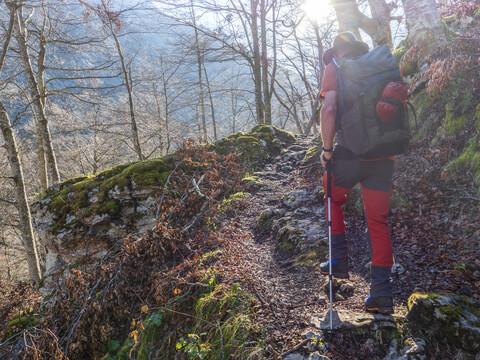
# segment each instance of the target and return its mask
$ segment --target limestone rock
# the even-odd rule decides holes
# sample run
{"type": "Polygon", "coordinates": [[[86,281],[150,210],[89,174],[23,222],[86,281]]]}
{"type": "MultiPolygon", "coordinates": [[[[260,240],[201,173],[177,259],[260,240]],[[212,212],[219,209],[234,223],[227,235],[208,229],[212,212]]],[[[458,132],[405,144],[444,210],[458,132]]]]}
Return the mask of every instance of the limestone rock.
{"type": "Polygon", "coordinates": [[[411,339],[407,342],[406,346],[400,349],[396,340],[392,340],[390,347],[389,352],[382,360],[426,360],[425,349],[426,343],[424,339],[416,338],[415,339],[411,339]]]}
{"type": "MultiPolygon", "coordinates": [[[[333,310],[333,330],[340,331],[345,334],[362,335],[365,339],[373,338],[382,343],[386,341],[391,341],[394,337],[397,330],[397,325],[393,316],[386,315],[363,313],[358,313],[347,310],[333,310]]],[[[314,326],[322,330],[330,331],[330,312],[328,311],[325,313],[312,316],[311,322],[314,326]]]]}
{"type": "Polygon", "coordinates": [[[448,294],[441,294],[415,293],[408,299],[408,306],[409,310],[407,316],[408,321],[436,339],[471,353],[476,353],[480,352],[480,302],[464,296],[448,294]]]}
{"type": "Polygon", "coordinates": [[[285,360],[304,360],[306,359],[302,354],[298,353],[292,353],[283,358],[285,360]]]}
{"type": "Polygon", "coordinates": [[[252,131],[247,133],[240,131],[218,141],[212,144],[212,148],[219,154],[225,154],[233,152],[237,152],[242,154],[242,159],[247,163],[251,165],[256,166],[266,163],[281,153],[285,146],[296,141],[296,135],[272,125],[258,125],[252,129],[252,131]]]}
{"type": "Polygon", "coordinates": [[[326,356],[319,354],[321,353],[315,352],[313,353],[311,353],[307,359],[308,360],[328,360],[330,359],[326,356]]]}

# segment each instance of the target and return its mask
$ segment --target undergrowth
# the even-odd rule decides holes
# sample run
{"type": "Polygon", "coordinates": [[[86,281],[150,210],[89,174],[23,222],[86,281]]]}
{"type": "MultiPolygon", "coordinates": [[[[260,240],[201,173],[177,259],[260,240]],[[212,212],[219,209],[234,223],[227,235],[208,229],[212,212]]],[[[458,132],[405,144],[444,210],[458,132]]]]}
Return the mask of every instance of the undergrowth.
{"type": "Polygon", "coordinates": [[[80,266],[60,276],[52,298],[39,309],[38,323],[29,322],[29,327],[5,337],[0,353],[8,358],[43,359],[81,359],[92,358],[115,359],[147,359],[154,355],[158,358],[195,358],[216,359],[220,353],[229,358],[246,358],[255,351],[255,347],[248,347],[247,339],[255,330],[250,303],[252,297],[236,284],[222,284],[223,274],[213,265],[222,255],[221,249],[226,239],[219,239],[206,220],[215,221],[220,208],[232,206],[229,196],[244,190],[241,182],[246,170],[241,164],[239,153],[222,156],[210,151],[208,146],[199,146],[188,140],[175,155],[175,167],[172,174],[166,181],[158,196],[157,225],[138,239],[127,237],[94,265],[80,266]]]}

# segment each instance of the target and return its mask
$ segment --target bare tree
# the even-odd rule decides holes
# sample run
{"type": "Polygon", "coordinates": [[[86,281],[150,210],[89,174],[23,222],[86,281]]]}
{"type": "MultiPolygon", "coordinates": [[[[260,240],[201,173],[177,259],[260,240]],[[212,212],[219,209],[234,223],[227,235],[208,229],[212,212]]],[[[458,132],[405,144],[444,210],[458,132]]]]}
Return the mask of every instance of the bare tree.
{"type": "MultiPolygon", "coordinates": [[[[14,203],[19,214],[19,228],[21,233],[28,265],[30,278],[32,282],[38,285],[41,279],[41,273],[35,238],[31,219],[30,210],[25,189],[22,166],[18,152],[15,138],[7,111],[2,101],[0,99],[0,126],[5,143],[4,145],[8,155],[8,159],[12,175],[11,175],[14,185],[16,198],[14,203]]],[[[16,12],[11,10],[10,22],[4,42],[3,50],[0,56],[0,74],[1,74],[6,55],[15,25],[16,19],[16,12]]]]}
{"type": "Polygon", "coordinates": [[[124,80],[124,84],[127,91],[130,119],[131,131],[131,135],[135,152],[140,160],[144,159],[141,148],[135,112],[135,108],[133,92],[133,86],[131,76],[131,62],[127,63],[126,57],[122,47],[117,33],[122,27],[121,16],[124,11],[117,11],[113,10],[109,1],[103,0],[100,1],[100,5],[94,6],[82,0],[78,1],[85,6],[91,11],[95,13],[114,40],[115,46],[121,65],[121,70],[124,80]]]}
{"type": "Polygon", "coordinates": [[[385,0],[368,0],[369,5],[372,17],[369,17],[360,11],[359,6],[356,0],[332,0],[332,4],[335,10],[339,24],[340,31],[352,31],[359,39],[361,38],[359,29],[365,31],[372,39],[374,46],[385,44],[392,48],[393,46],[390,25],[391,20],[401,20],[397,17],[391,17],[391,12],[396,4],[393,2],[387,4],[385,0]]]}
{"type": "MultiPolygon", "coordinates": [[[[6,2],[10,12],[14,14],[15,19],[14,28],[14,32],[17,42],[20,56],[28,82],[32,102],[35,108],[38,124],[37,130],[39,133],[39,147],[43,147],[43,155],[41,149],[39,152],[40,165],[43,166],[43,159],[46,158],[46,163],[51,181],[55,183],[59,181],[59,174],[56,160],[51,138],[48,120],[45,113],[45,108],[38,82],[31,63],[30,51],[27,45],[27,32],[26,28],[28,17],[26,20],[23,15],[23,0],[17,1],[10,0],[6,2]]],[[[42,179],[43,187],[47,183],[46,179],[42,179]]]]}

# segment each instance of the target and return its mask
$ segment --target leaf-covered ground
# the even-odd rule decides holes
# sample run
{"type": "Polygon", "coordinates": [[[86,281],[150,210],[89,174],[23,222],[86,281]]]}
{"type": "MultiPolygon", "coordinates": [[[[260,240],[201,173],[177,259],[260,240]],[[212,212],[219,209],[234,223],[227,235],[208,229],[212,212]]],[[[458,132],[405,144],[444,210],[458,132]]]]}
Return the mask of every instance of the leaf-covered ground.
{"type": "MultiPolygon", "coordinates": [[[[394,206],[389,219],[396,263],[401,264],[405,270],[402,274],[393,276],[395,312],[405,314],[407,298],[414,292],[421,291],[434,292],[451,292],[480,298],[480,261],[479,216],[478,201],[473,193],[453,182],[446,182],[441,175],[447,160],[445,148],[433,149],[425,144],[413,144],[410,154],[397,157],[394,184],[409,206],[394,206]]],[[[258,320],[267,330],[267,343],[273,343],[279,354],[301,341],[300,335],[313,327],[310,321],[312,315],[328,311],[328,299],[322,287],[325,279],[315,267],[296,268],[287,254],[278,252],[277,241],[271,233],[264,233],[256,227],[257,218],[265,209],[280,207],[282,197],[294,190],[305,189],[311,193],[312,201],[316,201],[314,192],[320,182],[323,171],[319,164],[305,167],[298,161],[291,162],[292,171],[285,171],[285,161],[293,152],[304,151],[315,144],[314,138],[301,138],[298,143],[293,145],[258,174],[264,186],[250,195],[222,225],[223,236],[230,238],[231,262],[226,264],[258,297],[257,314],[258,320]]],[[[335,308],[364,312],[364,300],[368,295],[368,271],[365,265],[370,261],[365,236],[366,227],[363,216],[346,211],[347,233],[350,246],[350,280],[356,285],[353,294],[347,294],[342,301],[335,301],[335,308]]],[[[341,340],[330,354],[333,358],[350,358],[355,355],[365,359],[376,355],[372,349],[349,348],[341,340]]],[[[316,215],[311,213],[311,221],[315,221],[316,215]]],[[[433,346],[430,353],[436,353],[433,346]]],[[[443,347],[440,352],[448,351],[443,347]]]]}
{"type": "MultiPolygon", "coordinates": [[[[174,267],[164,269],[149,254],[157,240],[166,238],[164,232],[146,234],[140,242],[126,241],[118,271],[117,260],[100,264],[98,281],[89,280],[92,285],[103,287],[104,297],[88,297],[97,288],[91,286],[79,292],[77,285],[63,290],[82,297],[79,304],[92,313],[99,314],[98,309],[114,308],[113,313],[122,311],[124,334],[135,334],[133,350],[143,334],[128,327],[132,320],[149,322],[147,315],[158,316],[151,311],[162,309],[163,299],[175,309],[168,323],[162,323],[166,338],[174,344],[192,329],[192,316],[187,309],[216,281],[227,287],[237,282],[253,296],[250,301],[256,326],[252,334],[252,344],[271,346],[270,356],[283,353],[302,342],[301,334],[314,328],[311,322],[312,316],[328,311],[328,298],[323,288],[325,277],[320,274],[317,266],[297,266],[290,251],[281,251],[273,233],[257,228],[257,218],[264,210],[281,208],[283,197],[293,191],[304,190],[309,194],[310,203],[319,208],[323,206],[318,191],[323,170],[319,164],[302,165],[301,160],[309,148],[316,144],[314,137],[300,137],[298,141],[284,150],[271,164],[265,166],[256,174],[263,185],[250,187],[244,196],[237,196],[235,200],[224,202],[206,217],[202,227],[189,238],[173,236],[176,246],[183,246],[175,257],[174,267]],[[219,276],[213,282],[204,277],[212,267],[219,276]],[[219,247],[223,250],[206,262],[205,254],[219,247]],[[124,311],[116,305],[120,299],[130,307],[124,311]],[[126,270],[127,259],[130,267],[144,270],[137,273],[126,270]],[[113,293],[116,302],[108,303],[112,289],[124,294],[113,293]],[[142,279],[151,289],[134,282],[137,277],[142,279]],[[123,276],[120,286],[112,287],[118,281],[116,273],[123,276]]],[[[405,314],[407,298],[415,291],[455,292],[480,299],[479,221],[478,194],[446,177],[442,170],[448,159],[446,149],[435,149],[421,143],[413,144],[409,156],[397,156],[394,183],[407,204],[393,206],[390,220],[395,259],[406,269],[404,273],[394,277],[395,312],[405,314]]],[[[369,260],[365,233],[366,227],[362,214],[347,211],[346,216],[350,253],[350,279],[354,286],[353,292],[346,292],[334,303],[335,308],[364,312],[364,300],[368,295],[368,271],[365,266],[369,260]]],[[[16,312],[38,304],[38,293],[21,285],[15,288],[2,284],[1,321],[10,318],[16,312]]],[[[331,340],[327,356],[334,359],[379,358],[385,354],[386,348],[372,348],[347,341],[339,334],[331,340]]],[[[96,328],[87,319],[70,331],[75,322],[63,324],[52,318],[62,335],[58,340],[59,347],[64,345],[73,353],[72,342],[88,351],[89,343],[82,344],[82,331],[99,332],[107,339],[113,337],[96,328]],[[74,333],[75,342],[68,337],[74,333]]],[[[433,342],[428,348],[432,358],[440,354],[454,354],[455,350],[433,342]]],[[[195,202],[184,204],[188,222],[194,215],[193,210],[203,209],[201,199],[194,197],[195,202]]],[[[314,224],[322,219],[322,212],[302,213],[301,218],[314,224]]],[[[121,335],[120,324],[105,322],[118,340],[121,335]]],[[[232,308],[209,320],[211,324],[225,319],[232,308]]],[[[68,313],[71,308],[65,303],[65,310],[75,321],[79,312],[68,313]]],[[[216,188],[210,182],[206,193],[212,197],[216,188]]],[[[217,174],[214,180],[218,182],[225,175],[217,174]]],[[[165,209],[175,208],[172,199],[165,209]]],[[[231,174],[234,168],[231,164],[226,173],[231,174]]],[[[82,284],[84,279],[87,274],[77,277],[82,284]]],[[[190,156],[199,151],[192,148],[190,156]]],[[[224,296],[214,290],[214,296],[224,296]]],[[[110,318],[108,310],[103,317],[110,318]]]]}

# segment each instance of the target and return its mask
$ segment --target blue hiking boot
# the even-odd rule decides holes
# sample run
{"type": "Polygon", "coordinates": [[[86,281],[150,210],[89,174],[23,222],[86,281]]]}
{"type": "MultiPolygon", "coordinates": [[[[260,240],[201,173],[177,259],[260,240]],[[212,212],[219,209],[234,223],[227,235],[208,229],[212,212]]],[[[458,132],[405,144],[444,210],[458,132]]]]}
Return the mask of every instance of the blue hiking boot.
{"type": "MultiPolygon", "coordinates": [[[[332,275],[337,278],[345,279],[349,279],[348,268],[348,261],[345,256],[345,258],[340,259],[332,260],[332,275]]],[[[321,263],[320,268],[321,274],[325,275],[329,275],[329,261],[325,261],[327,262],[321,263]]]]}
{"type": "Polygon", "coordinates": [[[394,313],[393,304],[393,297],[389,296],[370,296],[365,300],[366,311],[370,313],[377,313],[385,315],[389,315],[394,313]]]}

